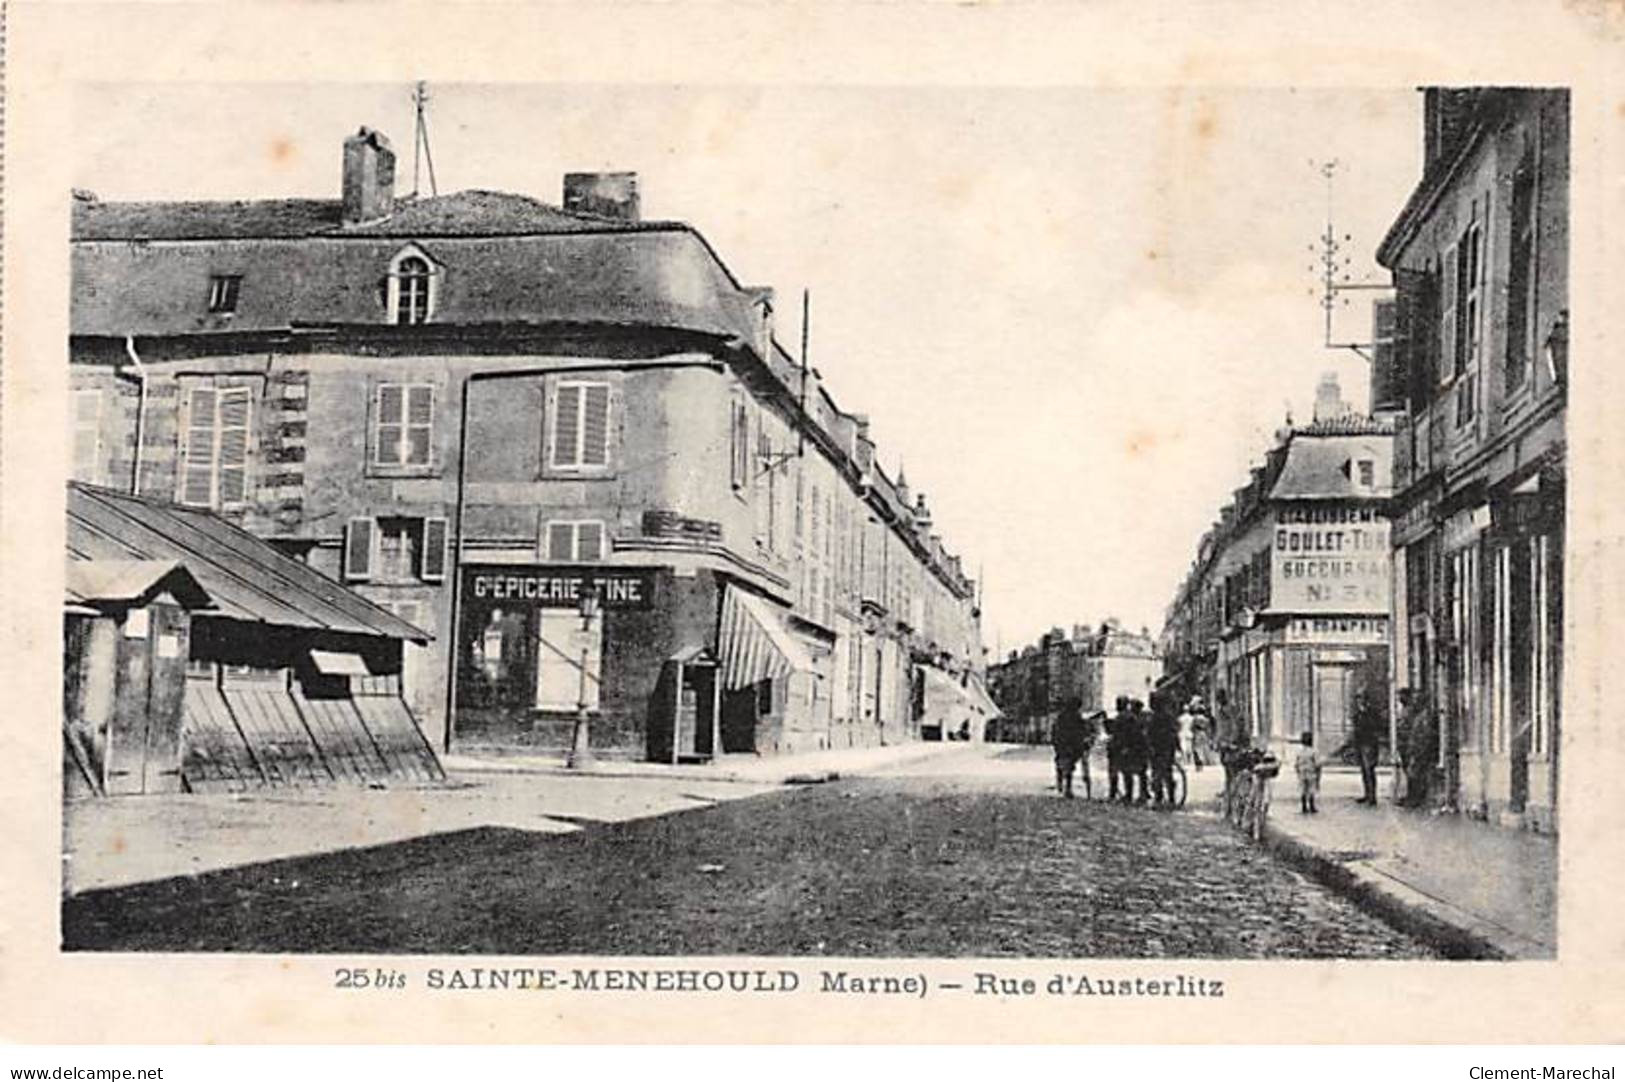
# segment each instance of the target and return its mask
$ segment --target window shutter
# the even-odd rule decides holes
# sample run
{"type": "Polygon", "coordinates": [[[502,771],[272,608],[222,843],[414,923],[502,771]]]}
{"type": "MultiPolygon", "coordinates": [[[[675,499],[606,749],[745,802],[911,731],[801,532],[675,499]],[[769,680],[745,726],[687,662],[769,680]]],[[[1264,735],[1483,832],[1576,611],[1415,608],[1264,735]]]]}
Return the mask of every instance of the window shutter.
{"type": "Polygon", "coordinates": [[[75,393],[74,402],[74,422],[73,475],[75,479],[92,483],[99,481],[100,443],[100,419],[102,392],[98,390],[82,390],[75,393]]]}
{"type": "Polygon", "coordinates": [[[218,426],[219,434],[218,494],[220,507],[241,505],[247,499],[247,474],[250,433],[251,390],[245,386],[220,389],[218,402],[219,418],[218,426]]]}
{"type": "Polygon", "coordinates": [[[552,462],[556,466],[573,466],[581,464],[578,453],[581,406],[581,385],[562,383],[557,386],[555,404],[552,462]]]}
{"type": "Polygon", "coordinates": [[[581,464],[585,466],[603,466],[608,464],[610,389],[609,384],[590,384],[582,387],[582,441],[581,464]]]}
{"type": "Polygon", "coordinates": [[[424,384],[407,387],[406,415],[407,437],[405,444],[405,458],[408,463],[416,465],[428,465],[431,460],[431,436],[433,428],[434,386],[424,384]]]}
{"type": "Polygon", "coordinates": [[[574,559],[573,545],[574,533],[571,523],[550,523],[547,528],[547,558],[554,561],[570,561],[574,559]]]}
{"type": "Polygon", "coordinates": [[[1437,378],[1442,383],[1455,372],[1456,352],[1457,252],[1453,247],[1445,252],[1441,270],[1440,351],[1440,362],[1437,367],[1437,378]]]}
{"type": "Polygon", "coordinates": [[[360,517],[350,519],[346,531],[344,559],[344,578],[348,581],[364,581],[372,577],[377,537],[376,524],[372,518],[360,517]]]}
{"type": "Polygon", "coordinates": [[[733,487],[737,489],[743,487],[744,479],[741,464],[742,457],[741,450],[745,437],[743,405],[736,400],[730,404],[730,480],[733,487]]]}
{"type": "Polygon", "coordinates": [[[404,402],[404,388],[402,384],[387,383],[379,385],[377,395],[375,462],[384,465],[401,464],[405,415],[404,402]]]}
{"type": "Polygon", "coordinates": [[[448,549],[448,520],[442,517],[431,517],[424,520],[420,576],[424,581],[433,582],[443,581],[447,571],[448,549]]]}
{"type": "Polygon", "coordinates": [[[212,388],[199,387],[191,389],[179,497],[179,502],[190,505],[208,507],[213,501],[213,481],[215,458],[216,414],[216,391],[212,388]]]}
{"type": "Polygon", "coordinates": [[[582,561],[589,562],[601,560],[604,555],[604,525],[598,522],[585,522],[577,525],[577,558],[582,561]]]}

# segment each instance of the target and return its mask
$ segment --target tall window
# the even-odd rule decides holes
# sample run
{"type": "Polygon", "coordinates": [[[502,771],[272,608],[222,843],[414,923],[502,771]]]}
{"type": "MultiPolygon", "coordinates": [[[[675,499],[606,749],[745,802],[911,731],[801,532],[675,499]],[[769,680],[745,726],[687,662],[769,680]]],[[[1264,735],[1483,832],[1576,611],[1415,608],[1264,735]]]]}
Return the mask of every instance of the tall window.
{"type": "Polygon", "coordinates": [[[605,547],[604,523],[596,521],[556,521],[547,523],[547,559],[557,562],[593,562],[603,558],[605,547]]]}
{"type": "Polygon", "coordinates": [[[1514,175],[1511,211],[1511,243],[1508,290],[1505,386],[1509,390],[1522,385],[1529,371],[1534,353],[1532,341],[1537,274],[1535,268],[1534,221],[1534,169],[1526,156],[1514,175]]]}
{"type": "Polygon", "coordinates": [[[344,546],[344,577],[346,581],[370,581],[384,583],[433,582],[444,581],[448,557],[448,523],[444,517],[423,518],[387,516],[353,518],[347,523],[344,546]]]}
{"type": "Polygon", "coordinates": [[[427,384],[382,383],[377,386],[375,408],[374,463],[387,466],[406,465],[425,466],[431,464],[434,408],[434,386],[427,384]]]}
{"type": "Polygon", "coordinates": [[[749,488],[752,478],[749,441],[749,414],[744,402],[737,398],[731,403],[730,444],[730,479],[735,491],[749,488]]]}
{"type": "Polygon", "coordinates": [[[242,505],[248,496],[246,478],[252,391],[245,387],[193,387],[188,395],[178,502],[188,505],[215,508],[228,508],[242,505]]]}
{"type": "Polygon", "coordinates": [[[394,276],[395,289],[394,293],[393,320],[396,324],[415,325],[427,322],[430,309],[431,268],[427,260],[421,256],[411,255],[400,259],[395,265],[394,276]]]}
{"type": "Polygon", "coordinates": [[[556,383],[552,406],[552,433],[550,463],[553,468],[571,470],[607,467],[609,460],[610,407],[610,385],[606,382],[561,380],[556,383]]]}
{"type": "MultiPolygon", "coordinates": [[[[1478,375],[1482,341],[1485,264],[1484,254],[1484,223],[1480,216],[1480,201],[1473,202],[1473,218],[1455,249],[1455,326],[1453,371],[1456,378],[1456,426],[1462,428],[1476,417],[1478,375]]],[[[1484,203],[1487,214],[1487,198],[1484,203]]]]}

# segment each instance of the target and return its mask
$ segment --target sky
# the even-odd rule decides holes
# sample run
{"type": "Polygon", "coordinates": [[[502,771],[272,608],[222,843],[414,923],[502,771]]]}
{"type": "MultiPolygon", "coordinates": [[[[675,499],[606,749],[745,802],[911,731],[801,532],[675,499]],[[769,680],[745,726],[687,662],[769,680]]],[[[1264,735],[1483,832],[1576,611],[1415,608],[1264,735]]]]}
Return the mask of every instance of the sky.
{"type": "MultiPolygon", "coordinates": [[[[645,218],[687,220],[704,234],[741,281],[779,290],[778,336],[793,352],[800,347],[800,292],[811,291],[810,358],[844,410],[869,414],[883,465],[926,494],[944,541],[983,582],[984,643],[998,653],[1021,647],[1051,627],[1116,619],[1155,630],[1205,531],[1288,415],[1307,421],[1319,375],[1336,371],[1351,403],[1366,406],[1367,368],[1353,352],[1326,349],[1312,247],[1327,223],[1327,185],[1313,163],[1338,159],[1333,212],[1354,281],[1387,281],[1371,256],[1420,175],[1420,95],[1410,87],[1339,90],[436,85],[430,87],[429,138],[440,192],[477,188],[523,192],[556,204],[565,171],[636,170],[645,218]]],[[[83,87],[76,103],[75,184],[107,199],[337,197],[342,139],[362,123],[388,133],[400,154],[398,192],[411,189],[413,113],[409,85],[191,85],[83,87]]],[[[1337,340],[1364,340],[1372,294],[1353,293],[1338,314],[1337,340]]]]}

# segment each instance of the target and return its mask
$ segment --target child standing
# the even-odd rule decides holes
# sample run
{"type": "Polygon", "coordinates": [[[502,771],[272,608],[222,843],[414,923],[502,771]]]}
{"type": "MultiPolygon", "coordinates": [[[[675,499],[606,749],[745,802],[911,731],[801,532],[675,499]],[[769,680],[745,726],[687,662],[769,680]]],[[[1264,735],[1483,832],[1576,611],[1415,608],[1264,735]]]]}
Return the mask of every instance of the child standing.
{"type": "Polygon", "coordinates": [[[1295,758],[1295,768],[1300,784],[1300,811],[1304,814],[1318,813],[1317,803],[1322,765],[1313,745],[1313,736],[1311,732],[1304,732],[1300,738],[1301,747],[1295,758]]]}

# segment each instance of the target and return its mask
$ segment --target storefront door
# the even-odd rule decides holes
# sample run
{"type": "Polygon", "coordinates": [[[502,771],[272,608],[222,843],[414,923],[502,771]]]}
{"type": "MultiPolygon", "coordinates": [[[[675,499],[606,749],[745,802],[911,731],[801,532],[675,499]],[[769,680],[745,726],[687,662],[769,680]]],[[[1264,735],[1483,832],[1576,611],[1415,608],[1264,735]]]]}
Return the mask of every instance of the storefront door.
{"type": "Polygon", "coordinates": [[[1350,735],[1350,686],[1352,667],[1340,664],[1319,664],[1314,667],[1314,728],[1316,749],[1324,756],[1329,756],[1345,745],[1350,735]]]}

